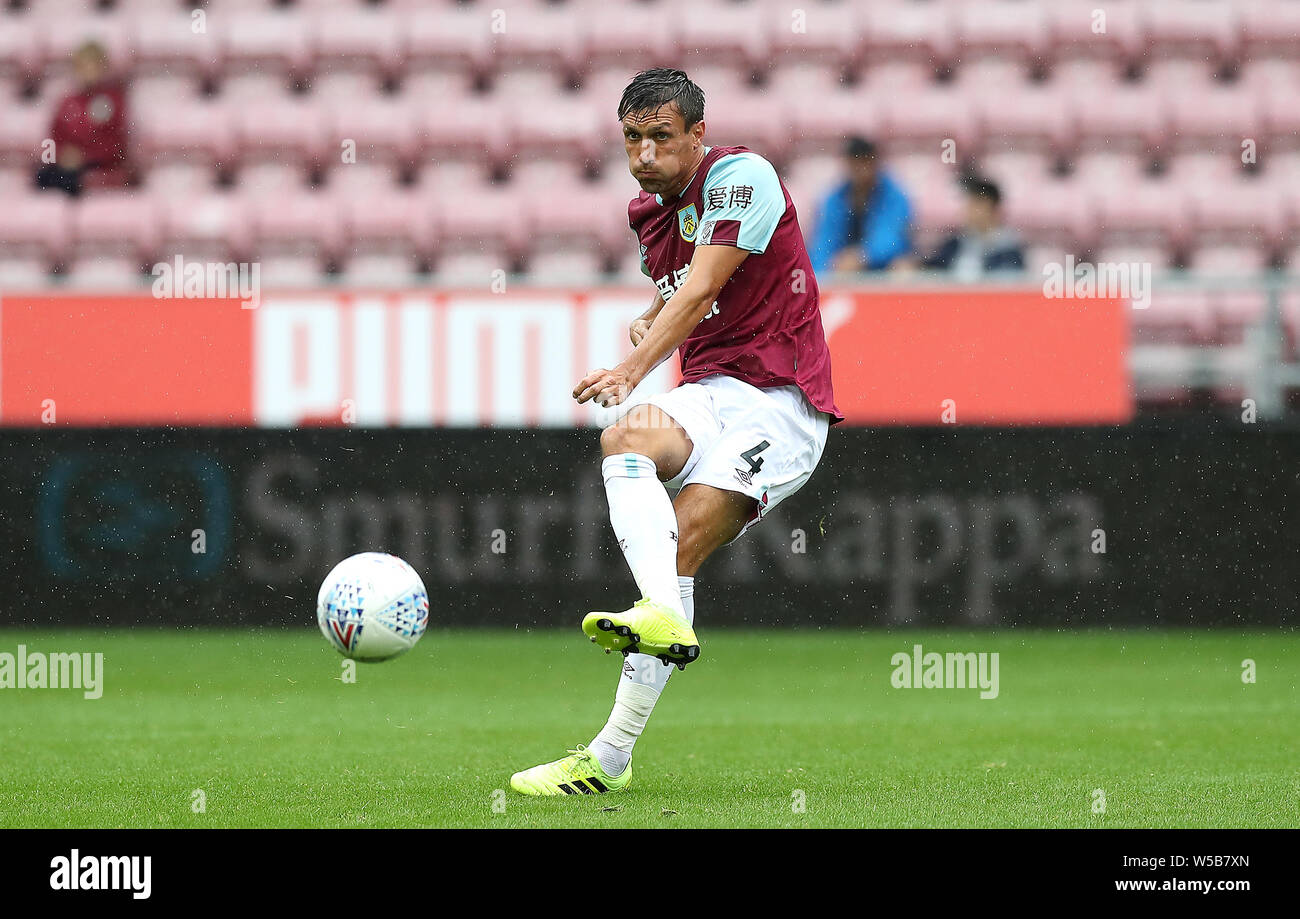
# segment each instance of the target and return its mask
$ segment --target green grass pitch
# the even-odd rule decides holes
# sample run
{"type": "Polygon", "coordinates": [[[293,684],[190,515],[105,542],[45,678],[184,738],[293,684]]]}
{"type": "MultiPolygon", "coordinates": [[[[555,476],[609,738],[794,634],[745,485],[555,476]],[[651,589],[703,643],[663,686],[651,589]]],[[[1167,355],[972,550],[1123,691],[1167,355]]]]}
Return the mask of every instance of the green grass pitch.
{"type": "Polygon", "coordinates": [[[620,795],[527,799],[508,790],[509,775],[589,740],[609,713],[620,659],[599,654],[575,629],[564,631],[431,631],[409,655],[382,665],[358,665],[355,685],[342,682],[341,660],[315,631],[0,631],[0,651],[97,651],[105,654],[104,697],[86,701],[78,690],[0,689],[0,827],[43,827],[1292,827],[1300,825],[1300,637],[1286,632],[895,632],[702,630],[704,658],[673,677],[636,752],[632,789],[620,795]],[[916,643],[931,651],[998,651],[1000,695],[985,701],[973,690],[894,689],[890,656],[916,643]],[[1257,683],[1242,683],[1245,659],[1256,661],[1257,683]],[[197,789],[207,806],[195,813],[197,789]]]}

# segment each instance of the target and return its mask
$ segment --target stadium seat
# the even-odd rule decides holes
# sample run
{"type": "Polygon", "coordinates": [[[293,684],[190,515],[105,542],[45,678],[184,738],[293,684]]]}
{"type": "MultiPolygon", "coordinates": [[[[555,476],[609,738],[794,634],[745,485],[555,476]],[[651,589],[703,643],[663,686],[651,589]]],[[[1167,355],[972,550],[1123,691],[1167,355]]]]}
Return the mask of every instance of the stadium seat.
{"type": "Polygon", "coordinates": [[[196,103],[182,100],[170,105],[159,105],[134,112],[134,144],[139,155],[150,165],[169,159],[178,159],[210,165],[228,162],[233,158],[237,145],[230,109],[223,104],[210,102],[196,103]]]}
{"type": "Polygon", "coordinates": [[[591,70],[609,66],[622,66],[630,77],[637,69],[673,65],[678,56],[674,24],[663,16],[663,7],[658,4],[615,0],[596,4],[585,16],[585,58],[591,70]]]}
{"type": "Polygon", "coordinates": [[[879,134],[883,128],[883,117],[875,97],[859,87],[839,92],[810,96],[791,110],[792,144],[794,153],[810,154],[837,153],[843,148],[845,137],[851,134],[879,134]]]}
{"type": "Polygon", "coordinates": [[[11,196],[27,193],[33,187],[33,174],[35,168],[29,160],[10,166],[0,166],[0,196],[7,200],[11,196]]]}
{"type": "Polygon", "coordinates": [[[339,283],[347,287],[362,288],[388,288],[399,289],[413,287],[422,284],[418,271],[418,259],[409,253],[397,252],[364,252],[349,255],[338,278],[339,283]]]}
{"type": "Polygon", "coordinates": [[[1293,59],[1300,58],[1300,6],[1290,0],[1243,0],[1241,10],[1243,53],[1250,57],[1265,55],[1287,57],[1293,59]]]}
{"type": "Polygon", "coordinates": [[[1149,47],[1149,35],[1145,25],[1144,6],[1139,0],[1115,0],[1102,6],[1093,0],[1053,0],[1048,8],[1054,56],[1063,59],[1085,57],[1110,59],[1124,64],[1141,63],[1149,47]]]}
{"type": "Polygon", "coordinates": [[[986,0],[976,4],[959,4],[955,10],[955,33],[958,46],[958,56],[962,61],[977,54],[995,54],[1003,58],[1026,62],[1033,62],[1045,57],[1051,36],[1051,25],[1046,7],[1024,0],[986,0]]]}
{"type": "Polygon", "coordinates": [[[979,158],[978,172],[999,184],[1005,199],[1011,192],[1032,194],[1033,190],[1052,180],[1050,173],[1050,159],[1044,154],[1030,150],[996,149],[986,153],[979,158]]]}
{"type": "Polygon", "coordinates": [[[716,99],[707,113],[706,121],[709,133],[710,143],[722,145],[744,145],[771,159],[781,159],[790,145],[789,115],[782,101],[770,94],[752,91],[734,96],[722,96],[716,99]]]}
{"type": "Polygon", "coordinates": [[[1242,63],[1238,76],[1238,83],[1247,88],[1258,97],[1262,93],[1280,90],[1293,92],[1300,83],[1300,60],[1277,57],[1248,59],[1242,63]]]}
{"type": "Polygon", "coordinates": [[[939,87],[929,87],[925,91],[910,95],[892,95],[881,100],[884,130],[890,140],[891,148],[922,149],[939,153],[943,141],[955,141],[957,155],[962,157],[964,151],[972,153],[979,149],[978,119],[975,110],[963,99],[939,87]]]}
{"type": "Polygon", "coordinates": [[[354,253],[400,253],[407,256],[429,256],[437,249],[439,222],[436,217],[438,206],[437,198],[427,194],[415,194],[389,189],[366,193],[349,190],[334,191],[347,226],[354,253]]]}
{"type": "Polygon", "coordinates": [[[1239,86],[1220,86],[1205,91],[1173,94],[1169,104],[1173,149],[1199,149],[1226,144],[1240,157],[1242,138],[1262,137],[1264,126],[1256,96],[1247,88],[1239,86]]]}
{"type": "Polygon", "coordinates": [[[1226,186],[1239,180],[1242,174],[1241,151],[1239,147],[1221,144],[1218,151],[1198,150],[1175,155],[1167,164],[1167,178],[1170,183],[1182,187],[1201,188],[1209,185],[1226,186]]]}
{"type": "Polygon", "coordinates": [[[259,257],[275,254],[315,257],[322,260],[338,256],[342,251],[347,240],[345,212],[339,200],[322,192],[282,191],[278,194],[255,195],[249,198],[249,212],[254,224],[259,257]]]}
{"type": "Polygon", "coordinates": [[[338,67],[363,66],[385,76],[395,76],[402,71],[405,61],[406,44],[402,37],[399,20],[386,10],[349,5],[337,5],[326,10],[313,11],[310,39],[314,45],[316,68],[325,72],[338,67]]]}
{"type": "Polygon", "coordinates": [[[890,95],[900,92],[919,92],[924,91],[933,84],[935,72],[932,64],[919,60],[910,60],[905,58],[900,60],[874,59],[861,69],[861,80],[869,92],[878,97],[890,95]]]}
{"type": "Polygon", "coordinates": [[[29,190],[6,201],[4,207],[0,207],[0,249],[7,259],[18,257],[39,257],[49,262],[58,261],[66,255],[71,233],[71,205],[66,195],[29,190]]]}
{"type": "Polygon", "coordinates": [[[866,53],[868,60],[910,58],[924,61],[937,66],[947,66],[956,58],[957,43],[950,5],[945,3],[917,3],[910,0],[878,0],[868,6],[865,36],[866,53]]]}
{"type": "Polygon", "coordinates": [[[135,78],[148,75],[213,78],[220,72],[223,52],[219,29],[215,26],[202,32],[196,31],[196,22],[192,12],[178,7],[169,12],[159,11],[156,3],[147,9],[142,5],[132,10],[128,28],[132,49],[132,71],[135,78]]]}
{"type": "Polygon", "coordinates": [[[1230,184],[1208,183],[1193,187],[1189,197],[1198,240],[1210,240],[1218,244],[1245,243],[1266,252],[1281,244],[1287,227],[1286,203],[1269,185],[1251,180],[1241,180],[1230,184]]]}
{"type": "Polygon", "coordinates": [[[730,0],[664,0],[664,17],[677,21],[676,35],[680,52],[694,54],[715,63],[722,63],[745,69],[761,66],[768,58],[768,31],[755,2],[739,3],[730,0]]]}
{"type": "Polygon", "coordinates": [[[223,261],[247,259],[253,249],[249,204],[234,195],[212,192],[197,197],[167,200],[164,218],[164,231],[167,249],[190,258],[223,261]]]}
{"type": "Polygon", "coordinates": [[[46,44],[41,30],[33,17],[27,16],[5,16],[4,28],[0,28],[0,76],[21,80],[34,78],[42,72],[48,56],[46,44]]]}
{"type": "Polygon", "coordinates": [[[280,193],[306,192],[308,175],[304,164],[292,161],[286,162],[276,159],[251,159],[241,164],[236,177],[236,190],[242,196],[248,197],[280,193]]]}
{"type": "Polygon", "coordinates": [[[865,45],[870,21],[867,5],[844,2],[831,3],[819,2],[796,5],[783,0],[756,0],[762,7],[763,22],[767,29],[771,60],[774,67],[795,66],[810,64],[837,77],[840,71],[857,63],[865,45]]]}
{"type": "Polygon", "coordinates": [[[208,165],[191,163],[179,160],[168,162],[159,162],[144,172],[143,188],[149,193],[161,197],[178,197],[197,194],[212,189],[215,181],[215,171],[208,165]]]}
{"type": "Polygon", "coordinates": [[[1213,63],[1205,58],[1170,57],[1148,61],[1141,84],[1167,98],[1197,94],[1219,88],[1213,63]]]}
{"type": "Polygon", "coordinates": [[[511,258],[505,250],[487,250],[477,248],[468,250],[456,249],[444,252],[438,260],[433,282],[436,287],[487,289],[502,270],[508,272],[511,265],[511,258]]]}
{"type": "Polygon", "coordinates": [[[0,253],[0,290],[10,294],[24,291],[39,292],[50,284],[49,263],[44,257],[33,255],[24,256],[14,253],[0,253]]]}
{"type": "Polygon", "coordinates": [[[500,6],[500,16],[494,8],[491,18],[479,26],[489,29],[492,62],[499,70],[502,66],[527,67],[555,74],[557,78],[562,78],[577,70],[583,58],[585,23],[581,15],[567,5],[514,4],[500,6]]]}
{"type": "MultiPolygon", "coordinates": [[[[513,258],[526,250],[529,244],[528,227],[520,211],[520,197],[498,185],[476,188],[446,189],[440,197],[438,234],[442,247],[461,253],[478,249],[500,251],[513,258]]],[[[509,262],[498,262],[496,267],[505,268],[509,262]]]]}
{"type": "Polygon", "coordinates": [[[553,250],[543,248],[533,253],[528,260],[528,273],[530,281],[539,284],[572,285],[599,275],[603,269],[603,260],[599,254],[593,250],[584,248],[565,248],[553,250]]]}
{"type": "Polygon", "coordinates": [[[1077,142],[1075,121],[1069,117],[1068,102],[1064,94],[1052,86],[1012,85],[1000,93],[983,95],[976,103],[983,130],[982,148],[987,149],[1035,150],[1060,155],[1073,150],[1077,142]]]}
{"type": "Polygon", "coordinates": [[[1300,147],[1300,107],[1295,104],[1297,90],[1293,87],[1279,87],[1265,89],[1260,104],[1263,114],[1262,122],[1266,145],[1273,150],[1294,150],[1300,147]]]}
{"type": "Polygon", "coordinates": [[[545,195],[528,194],[519,200],[519,218],[529,232],[531,246],[558,241],[562,247],[572,247],[579,243],[590,249],[613,253],[632,243],[632,235],[627,222],[627,204],[631,196],[598,185],[580,184],[554,187],[545,195]]]}
{"type": "Polygon", "coordinates": [[[393,166],[385,162],[361,159],[353,163],[335,162],[325,174],[325,185],[331,192],[355,196],[380,195],[398,191],[397,180],[398,176],[393,166]]]}
{"type": "Polygon", "coordinates": [[[92,195],[86,195],[76,202],[71,214],[73,243],[79,257],[108,255],[132,257],[136,262],[157,255],[161,242],[159,204],[151,195],[128,191],[107,191],[92,195]]]}
{"type": "Polygon", "coordinates": [[[444,104],[448,98],[462,98],[468,95],[472,87],[472,79],[466,71],[444,66],[426,64],[416,68],[409,68],[402,79],[400,90],[401,97],[412,103],[432,106],[444,104]]]}
{"type": "Polygon", "coordinates": [[[236,12],[229,16],[221,33],[224,66],[234,72],[262,71],[289,79],[303,78],[310,73],[313,63],[307,19],[289,12],[268,8],[258,11],[236,12]]]}
{"type": "Polygon", "coordinates": [[[111,61],[120,63],[130,58],[129,50],[133,45],[129,25],[122,18],[97,12],[92,15],[69,14],[67,6],[58,3],[34,6],[27,15],[34,18],[42,35],[43,51],[50,61],[64,67],[74,51],[87,40],[97,41],[105,48],[111,61]],[[77,28],[67,28],[68,21],[77,21],[77,28]]]}
{"type": "MultiPolygon", "coordinates": [[[[1157,288],[1152,295],[1150,305],[1145,309],[1132,311],[1136,339],[1152,343],[1167,342],[1195,343],[1215,341],[1218,324],[1211,296],[1207,289],[1172,287],[1167,289],[1157,288]]],[[[1158,253],[1130,250],[1116,251],[1106,253],[1108,261],[1151,261],[1155,264],[1158,253]]]]}
{"type": "Polygon", "coordinates": [[[1111,246],[1157,245],[1165,250],[1176,249],[1186,241],[1190,230],[1190,212],[1188,190],[1174,186],[1166,181],[1140,181],[1130,186],[1116,185],[1096,189],[1097,225],[1111,246]]]}
{"type": "Polygon", "coordinates": [[[77,254],[60,274],[61,282],[71,289],[90,290],[101,292],[136,290],[146,285],[151,278],[141,272],[141,263],[129,256],[95,255],[91,256],[77,254]]]}
{"type": "Polygon", "coordinates": [[[327,157],[338,157],[338,148],[325,149],[328,133],[327,112],[309,99],[282,97],[260,102],[249,102],[239,107],[235,119],[235,129],[238,141],[237,151],[241,162],[271,159],[305,166],[327,157]]]}
{"type": "Polygon", "coordinates": [[[1269,251],[1266,247],[1244,244],[1240,245],[1226,245],[1196,246],[1191,249],[1186,265],[1190,270],[1213,276],[1248,276],[1255,275],[1269,267],[1269,251]]]}
{"type": "Polygon", "coordinates": [[[325,129],[325,159],[334,163],[372,163],[403,167],[413,164],[422,154],[419,143],[419,114],[407,100],[383,97],[369,100],[367,105],[331,107],[325,129]]]}
{"type": "Polygon", "coordinates": [[[400,14],[400,30],[406,41],[408,67],[449,66],[474,75],[488,72],[492,52],[491,33],[484,26],[484,12],[480,9],[463,5],[428,6],[421,4],[402,10],[400,14]]]}
{"type": "Polygon", "coordinates": [[[1057,87],[1067,94],[1072,108],[1080,95],[1088,93],[1108,92],[1112,86],[1120,84],[1122,79],[1122,65],[1118,59],[1105,57],[1061,57],[1052,61],[1048,78],[1048,84],[1057,87]]]}
{"type": "Polygon", "coordinates": [[[42,151],[41,144],[48,136],[52,118],[49,108],[35,105],[6,105],[5,111],[0,120],[0,163],[27,164],[34,170],[42,151]]]}
{"type": "Polygon", "coordinates": [[[197,78],[183,75],[160,74],[134,77],[128,85],[130,106],[133,112],[158,106],[174,106],[182,104],[192,104],[200,101],[199,82],[197,78]]]}
{"type": "Polygon", "coordinates": [[[1212,61],[1223,62],[1235,61],[1240,51],[1241,29],[1237,3],[1232,0],[1196,0],[1196,2],[1158,3],[1147,4],[1143,12],[1153,55],[1182,54],[1192,53],[1212,61]]]}
{"type": "Polygon", "coordinates": [[[1094,204],[1087,188],[1077,182],[1068,180],[1055,180],[1036,187],[1011,185],[1004,190],[1004,209],[1008,224],[1018,229],[1029,239],[1070,252],[1085,251],[1095,245],[1097,238],[1097,227],[1094,204]]]}
{"type": "Polygon", "coordinates": [[[1111,150],[1122,149],[1135,152],[1143,152],[1158,149],[1164,142],[1169,128],[1167,102],[1150,86],[1125,84],[1101,93],[1086,93],[1076,98],[1075,111],[1080,135],[1079,142],[1082,149],[1091,150],[1102,148],[1111,150]]]}
{"type": "Polygon", "coordinates": [[[502,103],[494,98],[475,99],[450,100],[447,104],[429,107],[417,113],[421,141],[426,156],[431,155],[434,159],[452,152],[463,154],[471,153],[492,163],[503,163],[510,153],[506,110],[502,103]]]}
{"type": "Polygon", "coordinates": [[[603,119],[591,103],[584,99],[566,97],[552,100],[542,109],[530,100],[509,100],[503,109],[507,119],[506,135],[510,156],[531,156],[533,150],[560,151],[583,160],[600,158],[605,142],[618,138],[616,124],[608,112],[603,119]]]}

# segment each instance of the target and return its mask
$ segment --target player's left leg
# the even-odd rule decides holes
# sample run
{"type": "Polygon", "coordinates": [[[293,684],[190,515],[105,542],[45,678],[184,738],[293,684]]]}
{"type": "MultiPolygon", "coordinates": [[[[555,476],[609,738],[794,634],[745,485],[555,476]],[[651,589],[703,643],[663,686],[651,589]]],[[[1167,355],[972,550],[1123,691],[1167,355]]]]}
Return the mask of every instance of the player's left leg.
{"type": "MultiPolygon", "coordinates": [[[[757,513],[754,499],[746,495],[701,484],[687,484],[673,502],[679,533],[677,564],[680,598],[689,621],[694,622],[694,575],[706,558],[714,551],[737,537],[757,513]]],[[[588,747],[608,777],[621,777],[631,760],[633,750],[674,668],[649,654],[629,653],[625,657],[613,708],[606,724],[588,747]]]]}
{"type": "Polygon", "coordinates": [[[620,422],[605,429],[601,434],[602,466],[611,524],[642,597],[627,611],[594,611],[583,618],[582,631],[605,652],[643,652],[682,667],[700,657],[699,643],[679,596],[676,562],[679,533],[672,502],[663,483],[686,473],[691,460],[709,434],[712,425],[707,419],[707,394],[699,385],[685,384],[665,399],[667,409],[655,403],[635,406],[620,422]],[[692,435],[672,413],[686,418],[696,434],[692,435]]]}

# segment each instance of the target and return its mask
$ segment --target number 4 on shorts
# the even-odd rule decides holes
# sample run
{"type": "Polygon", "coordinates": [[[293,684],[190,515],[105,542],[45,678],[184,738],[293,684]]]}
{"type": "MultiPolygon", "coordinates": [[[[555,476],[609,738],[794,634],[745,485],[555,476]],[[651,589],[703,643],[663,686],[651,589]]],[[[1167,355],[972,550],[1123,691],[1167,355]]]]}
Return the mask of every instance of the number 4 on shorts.
{"type": "Polygon", "coordinates": [[[758,472],[762,467],[765,460],[757,455],[770,447],[770,443],[766,440],[760,441],[760,443],[741,454],[742,458],[746,460],[749,465],[749,471],[751,475],[758,472]]]}

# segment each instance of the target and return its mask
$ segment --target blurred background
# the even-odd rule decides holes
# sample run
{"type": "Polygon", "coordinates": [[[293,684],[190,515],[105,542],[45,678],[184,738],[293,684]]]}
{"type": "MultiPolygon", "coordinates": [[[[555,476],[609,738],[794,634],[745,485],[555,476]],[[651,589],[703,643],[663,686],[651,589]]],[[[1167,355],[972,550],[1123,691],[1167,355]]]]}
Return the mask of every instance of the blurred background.
{"type": "MultiPolygon", "coordinates": [[[[817,270],[840,402],[848,415],[808,493],[719,566],[719,578],[752,588],[758,622],[789,613],[760,572],[781,570],[789,600],[810,620],[1009,623],[1062,615],[1074,621],[1275,621],[1269,591],[1289,591],[1295,492],[1293,410],[1300,383],[1300,0],[497,0],[2,0],[0,15],[0,413],[19,516],[37,520],[36,535],[11,534],[17,589],[52,618],[106,576],[132,615],[174,618],[197,595],[209,616],[300,621],[314,582],[347,551],[388,546],[434,576],[465,622],[509,602],[520,581],[576,586],[536,618],[558,622],[582,591],[598,595],[609,556],[589,428],[613,416],[571,404],[572,382],[627,352],[626,325],[652,297],[625,214],[634,193],[614,111],[633,73],[661,64],[684,69],[706,91],[706,142],[745,145],[771,159],[791,192],[817,270]],[[527,547],[503,561],[485,548],[499,528],[527,547]],[[820,557],[791,551],[793,531],[827,540],[820,557]],[[1118,559],[1096,540],[1117,525],[1127,543],[1118,559]],[[846,620],[840,599],[851,585],[869,598],[846,620]],[[1241,609],[1241,579],[1267,583],[1241,609]]],[[[644,386],[672,386],[672,360],[644,386]]]]}
{"type": "MultiPolygon", "coordinates": [[[[258,263],[263,287],[485,287],[495,271],[528,285],[644,285],[624,209],[633,194],[613,116],[621,90],[636,70],[663,64],[684,68],[706,91],[709,141],[747,145],[772,160],[791,191],[815,256],[834,235],[832,193],[869,157],[880,189],[864,277],[834,281],[881,283],[915,268],[965,282],[997,270],[1039,285],[1044,266],[1065,260],[1145,264],[1160,278],[1147,309],[1131,313],[1136,394],[1144,408],[1239,403],[1247,387],[1276,416],[1297,379],[1287,364],[1300,311],[1287,281],[1300,267],[1300,3],[1295,0],[882,0],[599,0],[456,2],[449,0],[6,0],[0,7],[0,289],[115,291],[147,286],[150,266],[175,258],[258,263]],[[950,238],[978,228],[1002,257],[958,258],[950,238]],[[981,201],[1000,202],[994,214],[971,215],[981,201]]],[[[819,273],[856,266],[822,251],[819,273]]]]}

